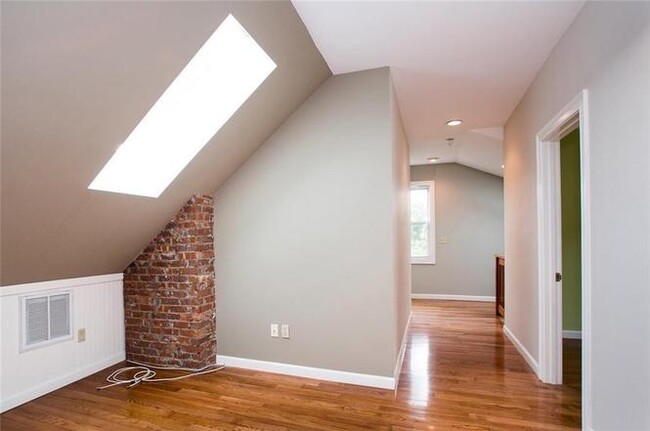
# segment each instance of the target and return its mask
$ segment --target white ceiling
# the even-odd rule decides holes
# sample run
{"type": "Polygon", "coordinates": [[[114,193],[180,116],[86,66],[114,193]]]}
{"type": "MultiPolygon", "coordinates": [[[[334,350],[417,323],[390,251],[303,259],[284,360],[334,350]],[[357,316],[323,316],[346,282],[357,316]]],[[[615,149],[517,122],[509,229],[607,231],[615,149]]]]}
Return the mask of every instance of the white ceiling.
{"type": "Polygon", "coordinates": [[[329,2],[293,0],[293,4],[331,70],[336,74],[387,66],[392,67],[394,84],[411,150],[411,164],[425,164],[428,157],[438,156],[441,162],[458,162],[502,176],[502,127],[532,81],[548,55],[583,5],[585,1],[541,2],[469,2],[461,1],[439,2],[329,2]],[[449,118],[462,118],[464,124],[454,128],[444,125],[449,118]],[[456,138],[450,147],[445,140],[450,137],[456,138]]]}

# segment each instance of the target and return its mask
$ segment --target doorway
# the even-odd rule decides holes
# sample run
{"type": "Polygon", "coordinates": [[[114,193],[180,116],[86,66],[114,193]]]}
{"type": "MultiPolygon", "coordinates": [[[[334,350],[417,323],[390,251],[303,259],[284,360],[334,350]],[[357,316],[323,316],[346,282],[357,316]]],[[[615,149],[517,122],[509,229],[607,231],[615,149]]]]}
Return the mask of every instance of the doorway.
{"type": "Polygon", "coordinates": [[[583,91],[555,116],[537,135],[537,200],[538,230],[537,235],[538,257],[538,299],[539,309],[538,332],[539,364],[538,375],[543,382],[554,384],[563,384],[563,335],[577,337],[576,326],[580,331],[582,364],[579,377],[582,390],[582,415],[583,429],[589,429],[590,417],[590,399],[589,395],[590,377],[590,252],[589,173],[589,145],[587,101],[587,91],[583,91]],[[561,143],[565,138],[575,139],[573,151],[579,165],[576,190],[564,193],[574,196],[572,203],[563,202],[569,207],[563,215],[561,143]],[[572,240],[580,243],[572,251],[563,250],[572,240]],[[571,213],[575,219],[570,221],[562,219],[571,213]],[[569,232],[571,222],[575,232],[569,232]],[[577,287],[580,292],[569,291],[577,287]],[[563,279],[567,284],[565,293],[563,279]]]}
{"type": "Polygon", "coordinates": [[[577,127],[565,136],[560,138],[560,206],[561,267],[562,339],[562,384],[570,387],[577,391],[581,391],[581,323],[582,307],[581,298],[582,294],[581,271],[581,227],[580,164],[580,129],[577,127]]]}

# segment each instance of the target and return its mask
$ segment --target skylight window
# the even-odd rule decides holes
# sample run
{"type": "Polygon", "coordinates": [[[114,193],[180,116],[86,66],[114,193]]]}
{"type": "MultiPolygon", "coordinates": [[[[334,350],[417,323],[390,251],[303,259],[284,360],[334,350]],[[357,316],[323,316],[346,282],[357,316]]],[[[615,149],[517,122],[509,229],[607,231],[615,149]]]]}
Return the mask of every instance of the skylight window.
{"type": "Polygon", "coordinates": [[[277,67],[273,61],[246,31],[233,16],[229,15],[199,50],[117,150],[90,185],[90,189],[157,198],[270,74],[277,67]]]}

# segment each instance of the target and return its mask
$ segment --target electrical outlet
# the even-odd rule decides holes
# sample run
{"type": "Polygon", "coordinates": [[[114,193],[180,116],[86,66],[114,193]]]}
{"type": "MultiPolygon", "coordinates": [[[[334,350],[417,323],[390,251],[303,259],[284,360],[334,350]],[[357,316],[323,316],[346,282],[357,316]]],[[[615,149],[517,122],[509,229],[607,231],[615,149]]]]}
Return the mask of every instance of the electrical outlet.
{"type": "Polygon", "coordinates": [[[290,328],[288,324],[282,324],[281,327],[282,338],[287,339],[291,338],[290,337],[290,328]]]}
{"type": "Polygon", "coordinates": [[[77,339],[78,337],[78,343],[80,343],[85,342],[86,338],[86,329],[84,328],[80,328],[82,329],[78,329],[78,334],[77,339]]]}
{"type": "Polygon", "coordinates": [[[277,324],[272,324],[270,325],[271,329],[271,337],[279,337],[279,325],[277,324]]]}

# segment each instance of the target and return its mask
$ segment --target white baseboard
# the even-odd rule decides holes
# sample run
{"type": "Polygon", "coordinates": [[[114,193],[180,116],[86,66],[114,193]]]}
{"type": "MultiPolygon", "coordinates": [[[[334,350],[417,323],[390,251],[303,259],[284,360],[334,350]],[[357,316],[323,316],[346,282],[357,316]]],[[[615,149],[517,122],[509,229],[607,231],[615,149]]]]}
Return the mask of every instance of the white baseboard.
{"type": "Polygon", "coordinates": [[[536,375],[539,375],[539,366],[538,362],[534,359],[530,353],[523,345],[514,334],[510,331],[508,327],[504,325],[503,328],[503,332],[512,343],[536,375]]]}
{"type": "Polygon", "coordinates": [[[562,333],[563,338],[570,339],[582,339],[582,331],[578,330],[563,330],[562,333]]]}
{"type": "Polygon", "coordinates": [[[240,368],[293,376],[343,383],[387,389],[395,389],[396,383],[393,377],[366,374],[296,365],[227,356],[219,355],[217,358],[217,362],[230,367],[240,368]]]}
{"type": "Polygon", "coordinates": [[[402,337],[400,350],[398,354],[394,371],[394,376],[395,388],[397,388],[399,384],[399,380],[404,357],[407,344],[408,332],[412,316],[412,312],[411,312],[407,321],[402,337]]]}
{"type": "Polygon", "coordinates": [[[125,351],[85,367],[61,377],[57,377],[43,383],[36,387],[30,388],[6,399],[0,400],[0,412],[4,412],[8,410],[35,399],[95,373],[125,360],[125,351]]]}
{"type": "Polygon", "coordinates": [[[411,296],[412,299],[419,299],[442,300],[465,301],[494,302],[495,300],[495,296],[486,296],[464,295],[440,294],[413,293],[412,292],[411,296]]]}

